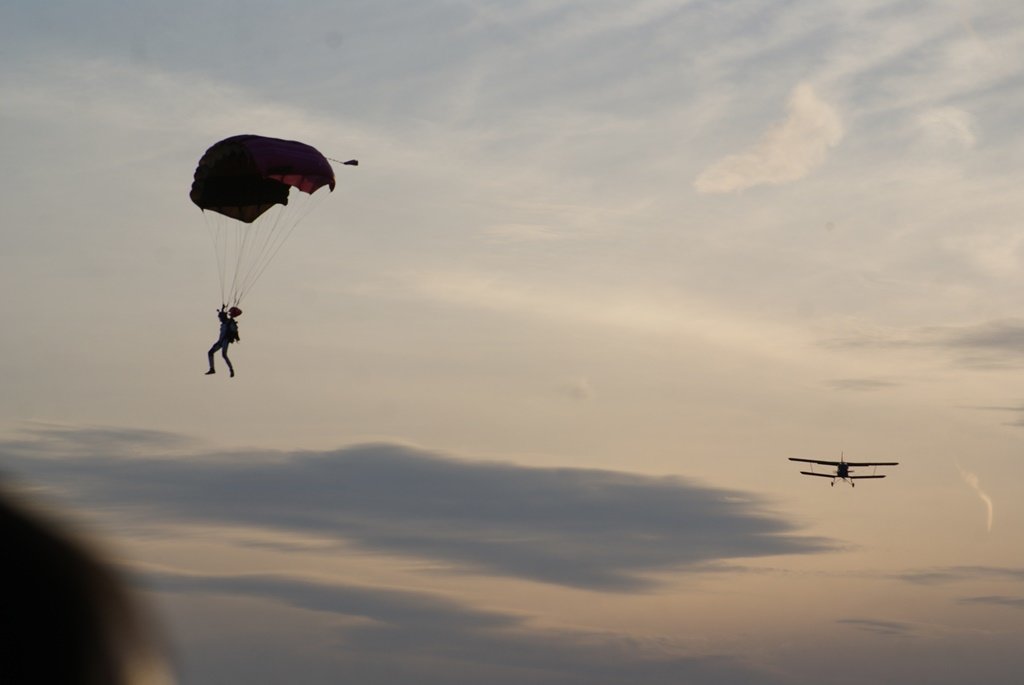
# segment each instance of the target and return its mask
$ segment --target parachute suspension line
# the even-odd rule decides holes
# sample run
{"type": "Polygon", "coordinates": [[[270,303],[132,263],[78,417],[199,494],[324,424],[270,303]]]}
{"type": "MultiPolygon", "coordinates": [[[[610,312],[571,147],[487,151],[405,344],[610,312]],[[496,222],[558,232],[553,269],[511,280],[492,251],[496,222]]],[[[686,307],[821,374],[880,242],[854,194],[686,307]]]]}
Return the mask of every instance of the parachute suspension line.
{"type": "Polygon", "coordinates": [[[250,264],[249,253],[251,249],[249,246],[263,229],[263,222],[259,218],[251,224],[232,224],[234,231],[234,246],[235,264],[232,272],[231,293],[232,304],[238,304],[244,294],[241,290],[240,280],[244,278],[243,270],[250,264]]]}
{"type": "Polygon", "coordinates": [[[245,280],[240,289],[243,295],[249,292],[260,278],[291,236],[295,229],[323,200],[324,193],[321,197],[305,197],[300,200],[297,207],[290,208],[287,220],[281,220],[285,215],[285,206],[277,207],[270,211],[275,213],[274,218],[268,230],[264,231],[258,250],[252,250],[252,259],[247,259],[247,266],[245,276],[245,280]]]}
{"type": "Polygon", "coordinates": [[[237,249],[238,261],[233,288],[234,297],[239,300],[250,290],[255,281],[254,276],[261,269],[261,265],[266,258],[268,247],[272,243],[282,224],[283,206],[273,208],[266,214],[251,225],[240,230],[240,241],[237,249]]]}
{"type": "Polygon", "coordinates": [[[237,284],[239,272],[242,266],[244,254],[244,246],[247,240],[248,234],[251,229],[244,225],[238,224],[232,224],[231,229],[234,245],[231,253],[235,255],[235,262],[231,271],[230,297],[232,304],[236,304],[239,297],[238,288],[237,284]]]}
{"type": "Polygon", "coordinates": [[[204,212],[216,257],[221,290],[222,304],[238,305],[260,279],[299,224],[313,212],[326,195],[293,197],[289,206],[280,205],[273,207],[251,224],[242,223],[221,215],[204,212]]]}
{"type": "Polygon", "coordinates": [[[227,247],[222,222],[218,219],[218,215],[214,216],[204,210],[202,214],[213,248],[217,269],[222,304],[226,304],[226,277],[227,247]]]}
{"type": "Polygon", "coordinates": [[[244,296],[253,286],[261,273],[266,267],[267,256],[282,229],[283,205],[268,211],[257,231],[249,233],[251,238],[243,249],[245,256],[244,269],[238,273],[239,281],[237,285],[238,298],[244,296]]]}
{"type": "Polygon", "coordinates": [[[258,251],[254,251],[255,258],[249,262],[244,283],[241,288],[241,295],[247,293],[258,281],[300,223],[311,214],[314,209],[321,203],[326,194],[322,193],[318,196],[314,195],[300,200],[301,207],[293,207],[291,217],[286,221],[281,221],[284,214],[285,206],[275,207],[276,214],[270,230],[266,231],[258,251]]]}
{"type": "Polygon", "coordinates": [[[253,269],[253,257],[268,230],[268,223],[259,219],[254,224],[244,224],[215,213],[203,213],[213,247],[218,273],[222,304],[237,305],[245,294],[247,289],[246,282],[247,276],[253,269]]]}

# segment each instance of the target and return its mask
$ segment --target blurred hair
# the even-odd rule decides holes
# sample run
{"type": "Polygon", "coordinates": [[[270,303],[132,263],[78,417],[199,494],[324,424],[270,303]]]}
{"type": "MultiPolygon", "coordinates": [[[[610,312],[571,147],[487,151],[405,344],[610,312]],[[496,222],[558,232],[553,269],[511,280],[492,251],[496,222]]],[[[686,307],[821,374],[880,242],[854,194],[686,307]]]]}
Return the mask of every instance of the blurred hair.
{"type": "Polygon", "coordinates": [[[145,620],[119,573],[93,547],[50,515],[0,484],[0,561],[4,583],[0,590],[0,683],[14,685],[135,685],[139,683],[170,683],[170,677],[160,660],[151,624],[145,620]]]}

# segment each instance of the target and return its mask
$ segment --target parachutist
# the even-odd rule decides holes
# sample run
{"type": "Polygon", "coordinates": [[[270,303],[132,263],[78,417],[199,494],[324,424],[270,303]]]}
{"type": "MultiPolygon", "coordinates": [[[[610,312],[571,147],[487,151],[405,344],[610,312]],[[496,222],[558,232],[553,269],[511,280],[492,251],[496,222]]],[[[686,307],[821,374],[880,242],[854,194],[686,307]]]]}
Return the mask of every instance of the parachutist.
{"type": "Polygon", "coordinates": [[[230,378],[235,376],[232,364],[227,354],[229,345],[240,340],[236,318],[243,313],[238,307],[233,306],[225,312],[225,306],[223,305],[217,313],[220,324],[220,331],[218,339],[208,352],[209,369],[205,375],[215,374],[214,355],[219,349],[229,370],[230,378]]]}

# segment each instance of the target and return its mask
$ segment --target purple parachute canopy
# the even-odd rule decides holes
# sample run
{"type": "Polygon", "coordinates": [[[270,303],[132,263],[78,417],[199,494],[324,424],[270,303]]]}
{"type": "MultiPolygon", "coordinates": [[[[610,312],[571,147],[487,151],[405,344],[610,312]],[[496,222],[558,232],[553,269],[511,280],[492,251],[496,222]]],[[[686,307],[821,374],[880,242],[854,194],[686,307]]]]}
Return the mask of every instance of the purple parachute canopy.
{"type": "Polygon", "coordinates": [[[190,195],[193,202],[202,209],[214,211],[246,223],[251,223],[275,204],[287,205],[291,186],[310,194],[326,185],[332,192],[336,184],[333,170],[327,159],[314,148],[304,143],[254,135],[238,135],[223,140],[210,147],[198,162],[190,195]]]}

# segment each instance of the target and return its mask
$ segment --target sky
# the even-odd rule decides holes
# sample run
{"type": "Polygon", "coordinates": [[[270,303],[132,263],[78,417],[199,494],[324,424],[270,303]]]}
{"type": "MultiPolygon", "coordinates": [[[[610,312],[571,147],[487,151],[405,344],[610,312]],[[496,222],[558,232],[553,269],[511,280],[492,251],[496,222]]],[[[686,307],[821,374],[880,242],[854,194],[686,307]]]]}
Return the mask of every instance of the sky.
{"type": "Polygon", "coordinates": [[[1024,502],[1024,307],[1024,169],[1024,6],[1014,1],[491,0],[78,2],[13,0],[0,5],[0,154],[11,170],[0,190],[0,476],[71,517],[105,546],[156,614],[181,683],[619,684],[1018,683],[1024,670],[1024,502]],[[243,303],[233,377],[204,374],[221,298],[207,221],[188,197],[196,162],[212,143],[242,132],[304,141],[336,161],[338,188],[317,192],[314,205],[243,303]],[[856,487],[803,476],[789,458],[899,461],[856,487]]]}

